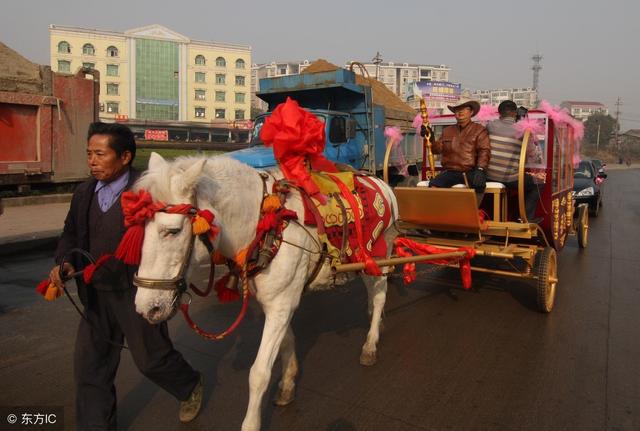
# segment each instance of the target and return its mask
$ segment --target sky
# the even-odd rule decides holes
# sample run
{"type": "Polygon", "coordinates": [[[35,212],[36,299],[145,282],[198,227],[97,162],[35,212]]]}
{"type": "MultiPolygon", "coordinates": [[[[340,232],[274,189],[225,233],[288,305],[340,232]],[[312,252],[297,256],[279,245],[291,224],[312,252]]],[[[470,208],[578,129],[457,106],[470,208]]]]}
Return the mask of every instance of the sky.
{"type": "Polygon", "coordinates": [[[564,100],[601,101],[615,114],[615,100],[621,97],[621,129],[640,128],[640,25],[640,0],[531,0],[527,1],[477,0],[438,1],[390,0],[385,1],[323,0],[308,1],[278,0],[267,1],[213,0],[152,1],[144,0],[3,0],[0,16],[0,40],[32,61],[43,64],[49,64],[48,24],[55,24],[114,31],[123,31],[152,24],[160,24],[193,39],[251,45],[253,63],[325,59],[342,66],[348,60],[369,61],[380,51],[383,60],[399,63],[445,64],[453,69],[449,80],[462,83],[463,88],[480,89],[532,86],[531,56],[538,52],[543,56],[539,87],[540,97],[556,104],[564,100]]]}

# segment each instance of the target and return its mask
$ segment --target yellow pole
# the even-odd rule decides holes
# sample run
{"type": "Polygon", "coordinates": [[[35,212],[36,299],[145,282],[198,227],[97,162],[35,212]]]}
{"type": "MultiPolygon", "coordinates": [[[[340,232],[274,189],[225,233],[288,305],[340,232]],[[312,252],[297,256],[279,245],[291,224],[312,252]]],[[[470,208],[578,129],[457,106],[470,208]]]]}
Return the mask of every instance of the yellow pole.
{"type": "Polygon", "coordinates": [[[428,110],[424,98],[420,98],[420,111],[422,119],[423,125],[427,128],[427,132],[423,139],[423,159],[422,176],[422,180],[426,180],[426,168],[425,163],[427,158],[428,158],[431,174],[431,178],[435,177],[435,168],[434,157],[432,152],[431,141],[431,134],[429,130],[430,122],[429,124],[428,110]]]}

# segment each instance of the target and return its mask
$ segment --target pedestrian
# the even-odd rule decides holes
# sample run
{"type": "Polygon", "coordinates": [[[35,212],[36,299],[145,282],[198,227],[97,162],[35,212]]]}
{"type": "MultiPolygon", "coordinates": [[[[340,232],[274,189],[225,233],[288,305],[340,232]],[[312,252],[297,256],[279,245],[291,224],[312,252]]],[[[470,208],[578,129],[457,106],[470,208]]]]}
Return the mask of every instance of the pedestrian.
{"type": "MultiPolygon", "coordinates": [[[[490,148],[487,130],[480,124],[471,121],[472,117],[476,115],[480,109],[480,105],[477,101],[467,100],[454,106],[447,106],[455,115],[457,124],[449,126],[444,129],[440,138],[432,141],[432,150],[434,154],[441,154],[441,163],[444,170],[430,181],[429,187],[451,187],[457,184],[465,184],[474,189],[480,202],[486,186],[486,171],[490,158],[490,148]]],[[[422,127],[421,135],[426,136],[426,127],[422,127]]]]}
{"type": "MultiPolygon", "coordinates": [[[[112,257],[95,271],[90,285],[77,278],[78,293],[87,319],[81,319],[76,338],[74,358],[74,374],[76,394],[76,430],[117,430],[115,377],[123,344],[125,340],[137,367],[146,377],[180,400],[179,420],[187,423],[197,417],[202,401],[202,378],[173,347],[166,322],[153,326],[136,312],[134,302],[136,289],[131,282],[137,267],[129,266],[112,257]]],[[[87,160],[92,178],[79,185],[74,193],[55,255],[57,265],[50,271],[50,278],[59,288],[64,284],[59,275],[61,263],[65,260],[62,273],[66,275],[83,268],[86,263],[76,255],[69,262],[65,257],[73,247],[83,249],[96,258],[114,252],[125,231],[120,199],[121,193],[131,187],[140,174],[131,167],[136,151],[135,139],[130,129],[123,125],[97,122],[90,125],[88,133],[87,160]]]]}
{"type": "MultiPolygon", "coordinates": [[[[487,127],[491,148],[490,162],[487,171],[488,180],[502,183],[509,189],[518,191],[518,180],[519,162],[522,145],[522,140],[518,138],[518,132],[515,125],[519,109],[514,101],[506,100],[499,104],[498,108],[499,118],[488,123],[487,127]]],[[[528,221],[538,223],[542,219],[536,219],[535,214],[540,195],[538,185],[532,176],[525,173],[524,180],[524,195],[526,216],[528,221]]],[[[537,155],[535,142],[529,142],[527,149],[527,158],[533,158],[537,155]]]]}

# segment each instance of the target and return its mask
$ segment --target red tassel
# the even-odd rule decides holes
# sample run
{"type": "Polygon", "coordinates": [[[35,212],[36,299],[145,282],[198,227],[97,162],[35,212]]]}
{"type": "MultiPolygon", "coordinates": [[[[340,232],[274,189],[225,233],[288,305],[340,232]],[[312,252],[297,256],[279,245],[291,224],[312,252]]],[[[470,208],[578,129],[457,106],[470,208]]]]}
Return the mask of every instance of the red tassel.
{"type": "Polygon", "coordinates": [[[93,276],[96,270],[105,263],[105,262],[114,255],[108,254],[107,255],[103,255],[97,260],[95,264],[88,265],[84,268],[83,275],[83,280],[86,284],[90,284],[93,276]]]}
{"type": "Polygon", "coordinates": [[[368,253],[363,253],[364,261],[365,265],[364,272],[369,275],[376,276],[381,276],[382,272],[380,268],[377,264],[368,253]]]}
{"type": "Polygon", "coordinates": [[[471,288],[471,272],[470,263],[469,259],[464,259],[460,261],[460,271],[462,282],[463,287],[466,291],[471,288]]]}
{"type": "Polygon", "coordinates": [[[144,238],[144,226],[140,225],[133,225],[128,228],[115,253],[116,258],[122,260],[125,264],[132,265],[139,265],[141,258],[141,251],[144,238]]]}
{"type": "Polygon", "coordinates": [[[44,280],[43,280],[39,283],[38,284],[36,288],[36,292],[43,296],[45,295],[48,287],[51,282],[50,279],[46,279],[44,280]]]}
{"type": "Polygon", "coordinates": [[[214,288],[216,291],[218,299],[220,303],[232,302],[240,299],[240,295],[236,290],[228,289],[227,286],[230,276],[229,272],[220,279],[215,283],[214,288]]]}

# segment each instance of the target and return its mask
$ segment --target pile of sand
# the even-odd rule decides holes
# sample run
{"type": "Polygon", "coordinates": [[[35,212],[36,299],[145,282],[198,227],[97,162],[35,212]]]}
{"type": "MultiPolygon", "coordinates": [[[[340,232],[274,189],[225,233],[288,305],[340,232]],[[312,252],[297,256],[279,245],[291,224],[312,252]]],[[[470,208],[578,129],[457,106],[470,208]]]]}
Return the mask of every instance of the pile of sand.
{"type": "Polygon", "coordinates": [[[43,94],[43,67],[37,64],[31,62],[1,42],[0,43],[0,91],[19,92],[37,94],[43,94]]]}
{"type": "MultiPolygon", "coordinates": [[[[374,78],[368,78],[356,73],[356,83],[360,85],[364,85],[372,87],[373,103],[408,113],[415,114],[415,110],[405,103],[382,83],[374,78]]],[[[300,73],[304,74],[328,72],[337,70],[340,67],[323,59],[318,59],[312,63],[300,73]]]]}

